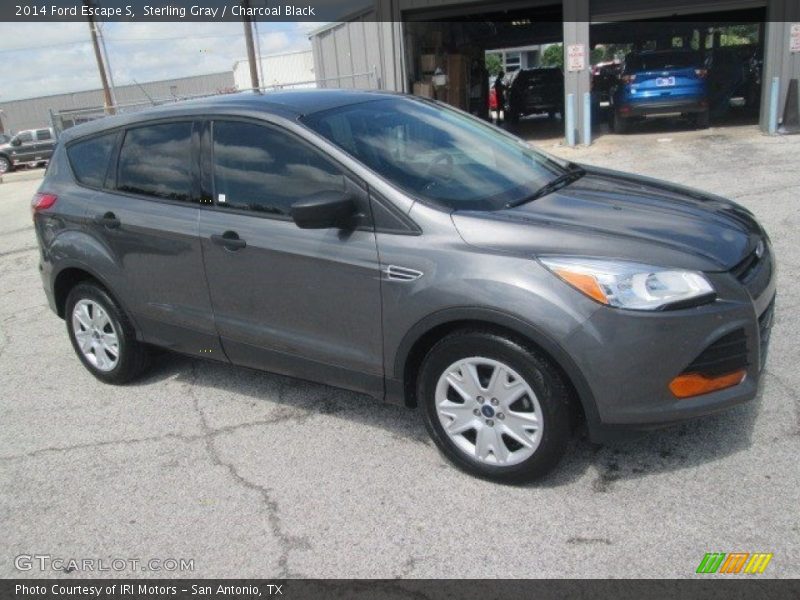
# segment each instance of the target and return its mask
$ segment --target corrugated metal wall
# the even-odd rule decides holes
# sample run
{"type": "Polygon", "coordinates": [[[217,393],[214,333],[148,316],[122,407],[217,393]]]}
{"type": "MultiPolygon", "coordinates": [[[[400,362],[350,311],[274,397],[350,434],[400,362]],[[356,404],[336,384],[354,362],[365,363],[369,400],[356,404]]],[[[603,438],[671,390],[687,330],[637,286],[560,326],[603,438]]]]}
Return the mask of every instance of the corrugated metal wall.
{"type": "Polygon", "coordinates": [[[340,23],[321,29],[311,35],[315,71],[318,87],[336,87],[366,89],[403,89],[397,87],[400,70],[396,63],[399,58],[399,44],[394,43],[393,32],[398,31],[402,24],[398,23],[376,21],[374,10],[360,15],[351,21],[340,23]]]}
{"type": "Polygon", "coordinates": [[[796,0],[770,0],[768,11],[766,29],[765,58],[764,76],[762,86],[762,108],[760,124],[764,131],[769,130],[769,94],[773,78],[778,77],[780,81],[778,104],[778,119],[784,114],[790,79],[800,79],[800,53],[790,53],[790,30],[792,23],[800,23],[800,2],[796,0]]]}
{"type": "MultiPolygon", "coordinates": [[[[15,132],[19,130],[50,126],[50,109],[55,112],[68,109],[103,108],[103,97],[102,90],[87,91],[12,101],[0,102],[2,123],[6,132],[15,132]]],[[[163,98],[190,96],[206,94],[233,89],[234,80],[232,71],[205,75],[151,82],[142,83],[141,87],[153,98],[163,98]]],[[[118,104],[147,101],[147,97],[140,87],[135,85],[116,86],[115,91],[118,104]]]]}
{"type": "MultiPolygon", "coordinates": [[[[262,56],[261,61],[264,80],[261,86],[287,85],[315,81],[313,54],[311,50],[262,56]]],[[[251,84],[248,59],[244,59],[234,63],[234,78],[237,89],[242,90],[251,89],[251,84]]]]}

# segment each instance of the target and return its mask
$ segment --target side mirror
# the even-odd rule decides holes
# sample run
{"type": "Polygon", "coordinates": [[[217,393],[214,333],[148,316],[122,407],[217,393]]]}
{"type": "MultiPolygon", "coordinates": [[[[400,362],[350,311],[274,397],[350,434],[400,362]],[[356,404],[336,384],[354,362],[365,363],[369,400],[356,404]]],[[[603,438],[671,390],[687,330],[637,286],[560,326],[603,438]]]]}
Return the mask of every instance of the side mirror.
{"type": "Polygon", "coordinates": [[[21,144],[21,142],[19,138],[18,137],[14,137],[9,141],[10,145],[15,146],[20,146],[21,144]]]}
{"type": "Polygon", "coordinates": [[[298,227],[306,229],[321,229],[345,226],[350,218],[355,214],[356,210],[355,202],[350,194],[343,192],[326,191],[315,194],[292,204],[290,211],[291,216],[298,227]]]}

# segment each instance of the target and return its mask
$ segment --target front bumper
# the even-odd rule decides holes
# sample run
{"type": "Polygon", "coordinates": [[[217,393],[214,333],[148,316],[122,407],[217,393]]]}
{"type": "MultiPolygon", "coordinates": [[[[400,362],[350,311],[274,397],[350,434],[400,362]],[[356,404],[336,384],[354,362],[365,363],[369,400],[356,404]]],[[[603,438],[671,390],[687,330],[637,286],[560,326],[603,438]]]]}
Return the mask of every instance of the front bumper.
{"type": "Polygon", "coordinates": [[[645,429],[713,413],[756,397],[767,351],[776,287],[774,268],[771,264],[768,281],[757,298],[752,297],[745,286],[730,273],[708,273],[719,299],[710,304],[694,308],[663,312],[625,311],[604,307],[595,312],[589,320],[566,340],[565,349],[575,360],[594,396],[598,422],[588,422],[593,439],[602,439],[619,429],[645,429]],[[707,348],[722,337],[737,331],[743,332],[746,340],[746,376],[742,383],[729,388],[685,399],[677,399],[668,388],[670,381],[681,373],[707,348]]]}

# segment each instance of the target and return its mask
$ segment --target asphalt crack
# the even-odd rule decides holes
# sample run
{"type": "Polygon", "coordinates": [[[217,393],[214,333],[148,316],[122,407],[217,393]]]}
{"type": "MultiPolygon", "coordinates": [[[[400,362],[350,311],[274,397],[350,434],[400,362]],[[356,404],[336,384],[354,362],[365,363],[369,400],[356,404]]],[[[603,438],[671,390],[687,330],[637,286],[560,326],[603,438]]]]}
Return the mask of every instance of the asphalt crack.
{"type": "Polygon", "coordinates": [[[0,258],[11,256],[28,252],[36,250],[39,247],[34,245],[35,246],[29,246],[8,251],[4,252],[0,252],[0,258]]]}
{"type": "Polygon", "coordinates": [[[120,446],[131,445],[142,443],[170,440],[189,442],[202,440],[204,436],[198,435],[188,435],[172,433],[168,433],[160,436],[149,436],[138,438],[123,439],[111,440],[66,446],[41,448],[27,453],[12,455],[0,456],[0,462],[6,462],[34,458],[48,454],[59,454],[78,450],[95,449],[120,445],[120,446]]]}
{"type": "MultiPolygon", "coordinates": [[[[278,559],[279,572],[274,577],[281,578],[294,578],[305,577],[302,573],[292,572],[289,566],[289,556],[292,551],[310,548],[310,544],[305,538],[290,535],[286,530],[280,515],[278,502],[273,498],[269,489],[244,477],[232,463],[224,461],[214,444],[215,438],[222,433],[236,430],[253,423],[228,428],[212,429],[209,425],[204,412],[199,404],[199,399],[193,390],[197,379],[196,362],[192,362],[190,370],[190,380],[187,385],[189,395],[192,401],[194,409],[199,418],[205,444],[206,452],[214,465],[225,468],[233,480],[241,486],[259,495],[267,512],[267,518],[270,530],[273,536],[278,542],[281,549],[278,559]]],[[[275,419],[272,423],[281,422],[275,419]]],[[[280,388],[279,395],[284,391],[280,388]]]]}

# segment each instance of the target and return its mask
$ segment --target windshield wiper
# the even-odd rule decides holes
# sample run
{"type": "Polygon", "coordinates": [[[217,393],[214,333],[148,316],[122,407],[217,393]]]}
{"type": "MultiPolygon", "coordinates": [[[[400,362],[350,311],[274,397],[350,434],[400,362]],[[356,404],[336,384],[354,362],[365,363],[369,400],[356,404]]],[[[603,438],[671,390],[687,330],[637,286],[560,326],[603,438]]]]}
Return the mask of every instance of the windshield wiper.
{"type": "Polygon", "coordinates": [[[574,167],[544,185],[533,194],[516,201],[507,203],[504,207],[509,208],[513,208],[532,201],[544,196],[564,187],[569,184],[579,179],[585,175],[585,170],[579,167],[574,167]]]}

